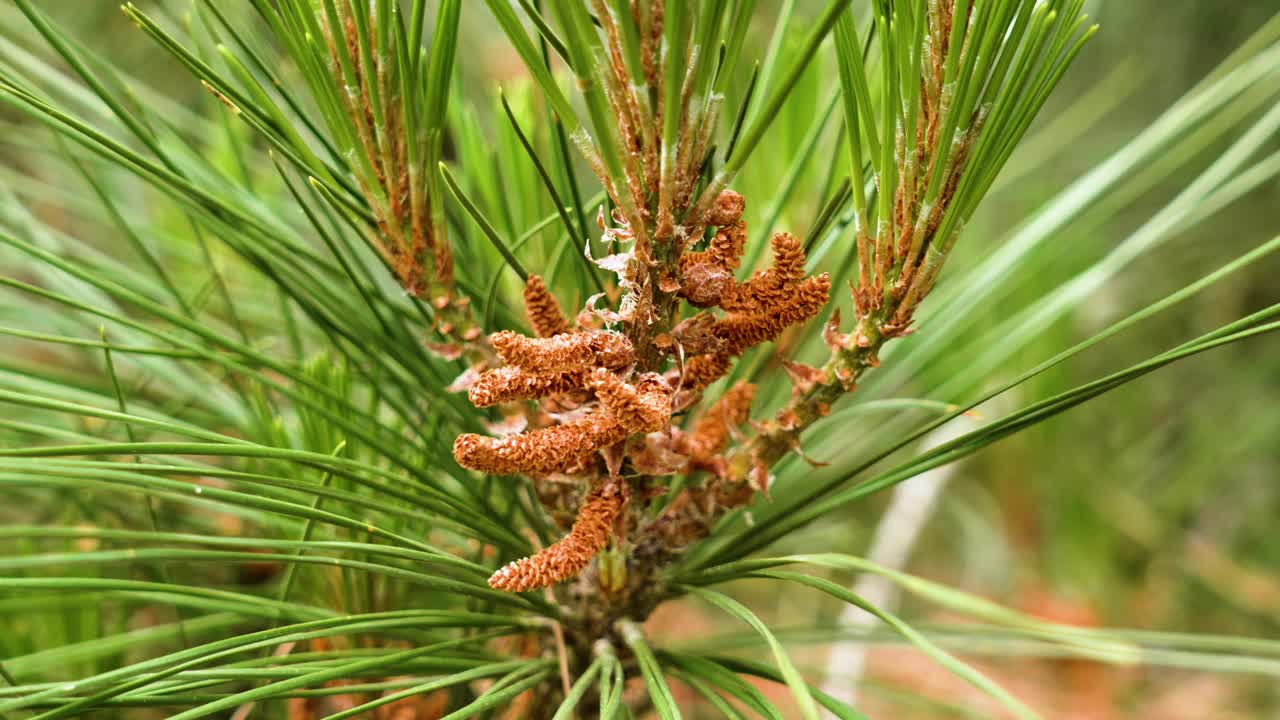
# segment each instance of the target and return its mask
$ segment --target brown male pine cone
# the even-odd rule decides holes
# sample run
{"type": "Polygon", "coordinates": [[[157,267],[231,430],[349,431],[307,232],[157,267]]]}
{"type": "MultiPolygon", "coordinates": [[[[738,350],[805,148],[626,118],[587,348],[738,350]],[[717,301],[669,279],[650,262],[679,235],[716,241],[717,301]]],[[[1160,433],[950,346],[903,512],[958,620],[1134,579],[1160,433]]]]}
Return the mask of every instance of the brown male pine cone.
{"type": "Polygon", "coordinates": [[[706,219],[707,224],[719,227],[723,227],[734,223],[740,220],[745,208],[745,198],[735,191],[726,189],[719,194],[708,212],[706,219]]]}
{"type": "Polygon", "coordinates": [[[773,257],[772,265],[768,269],[757,272],[746,282],[735,286],[722,293],[720,307],[731,312],[752,312],[775,306],[784,301],[792,294],[794,285],[804,279],[805,254],[801,242],[789,233],[778,233],[770,240],[773,257]]]}
{"type": "Polygon", "coordinates": [[[619,333],[604,331],[592,331],[576,333],[564,333],[550,337],[531,338],[511,331],[503,331],[492,334],[489,339],[499,356],[507,365],[521,368],[535,373],[558,372],[571,369],[595,367],[622,368],[634,361],[634,350],[629,338],[619,333]]]}
{"type": "Polygon", "coordinates": [[[593,414],[579,420],[546,428],[498,438],[469,433],[458,436],[455,440],[453,451],[455,459],[462,467],[493,474],[546,474],[565,471],[583,462],[599,449],[624,440],[629,433],[618,421],[604,414],[593,414]]]}
{"type": "Polygon", "coordinates": [[[690,268],[702,264],[710,264],[730,272],[737,269],[741,263],[741,257],[745,249],[746,237],[746,223],[737,222],[719,229],[717,233],[710,241],[706,250],[686,253],[681,256],[680,261],[682,272],[688,272],[690,268]]]}
{"type": "Polygon", "coordinates": [[[685,363],[682,381],[682,389],[696,391],[704,389],[726,374],[731,366],[731,358],[727,353],[718,352],[698,355],[691,358],[685,363]]]}
{"type": "Polygon", "coordinates": [[[538,275],[529,275],[523,293],[527,317],[536,334],[545,338],[569,332],[571,328],[562,311],[558,302],[538,275]]]}
{"type": "Polygon", "coordinates": [[[607,483],[589,494],[581,507],[571,530],[564,538],[532,556],[510,563],[493,574],[488,580],[490,587],[513,592],[523,592],[549,586],[578,575],[605,546],[612,532],[614,524],[625,503],[625,495],[616,483],[607,483]]]}
{"type": "Polygon", "coordinates": [[[747,422],[756,387],[748,382],[738,382],[721,396],[705,413],[688,433],[684,435],[678,449],[689,458],[690,466],[698,469],[716,471],[720,463],[716,461],[728,446],[731,429],[747,422]]]}
{"type": "Polygon", "coordinates": [[[817,315],[827,302],[830,289],[830,279],[826,273],[806,280],[788,291],[785,296],[755,312],[732,313],[718,320],[712,328],[715,335],[725,341],[727,353],[738,356],[747,349],[761,343],[774,340],[789,326],[805,322],[817,315]]]}
{"type": "Polygon", "coordinates": [[[705,251],[687,252],[680,257],[681,287],[681,296],[697,307],[707,307],[718,304],[721,295],[735,284],[733,273],[740,265],[746,242],[746,227],[741,218],[745,203],[742,195],[726,189],[717,198],[706,219],[708,224],[718,229],[705,251]]]}
{"type": "Polygon", "coordinates": [[[595,370],[591,377],[591,386],[603,407],[628,431],[646,433],[659,431],[670,417],[670,394],[666,391],[665,383],[659,376],[652,374],[642,377],[639,386],[633,386],[623,381],[611,372],[602,368],[595,370]]]}
{"type": "Polygon", "coordinates": [[[585,371],[577,369],[539,374],[529,372],[518,367],[500,367],[482,373],[468,389],[468,399],[477,407],[489,407],[501,403],[540,398],[551,395],[569,392],[581,388],[586,376],[585,371]]]}

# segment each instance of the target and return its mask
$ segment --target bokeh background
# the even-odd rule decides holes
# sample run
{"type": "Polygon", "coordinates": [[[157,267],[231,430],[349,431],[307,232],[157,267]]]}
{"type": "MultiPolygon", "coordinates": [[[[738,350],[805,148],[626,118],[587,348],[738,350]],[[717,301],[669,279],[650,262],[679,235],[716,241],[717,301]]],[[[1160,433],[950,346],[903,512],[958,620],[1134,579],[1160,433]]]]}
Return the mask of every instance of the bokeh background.
{"type": "MultiPolygon", "coordinates": [[[[1280,631],[1280,338],[1269,336],[1183,361],[985,450],[953,468],[906,561],[906,569],[1044,617],[1080,625],[1276,638],[1280,631]]],[[[1231,132],[1155,159],[1084,217],[1044,242],[991,302],[970,309],[963,342],[872,390],[884,396],[959,401],[1034,364],[1280,233],[1280,183],[1272,179],[1212,216],[1172,227],[1158,247],[1126,264],[1076,308],[1046,324],[1010,355],[974,374],[984,339],[1022,309],[1106,256],[1170,203],[1227,146],[1231,132]]],[[[1280,9],[1275,0],[1098,0],[1087,5],[1103,28],[1070,72],[966,234],[956,271],[995,251],[1027,217],[1119,152],[1280,9]]],[[[1280,689],[1274,676],[1244,672],[1118,666],[982,652],[974,645],[974,662],[1051,718],[1262,718],[1280,714],[1280,689]]],[[[750,200],[748,218],[754,240],[775,210],[777,229],[804,230],[818,211],[831,180],[822,159],[834,152],[839,126],[834,120],[810,137],[837,81],[829,66],[807,75],[739,185],[750,200]],[[788,196],[776,198],[787,174],[800,172],[788,196]]],[[[1280,299],[1280,258],[1272,257],[1003,397],[977,419],[1074,386],[1280,299]]],[[[986,701],[908,649],[876,643],[868,659],[861,696],[872,717],[999,717],[986,701]]],[[[206,110],[211,98],[121,15],[114,0],[46,0],[44,8],[96,50],[183,103],[206,110]]],[[[478,4],[464,12],[460,83],[480,136],[511,141],[496,109],[496,87],[523,93],[523,67],[478,4]]],[[[867,548],[891,499],[886,495],[788,541],[788,549],[867,548]]],[[[776,626],[838,615],[839,608],[808,596],[770,596],[751,586],[741,588],[776,626]]],[[[731,633],[737,630],[693,606],[676,606],[652,621],[673,635],[731,633]]],[[[0,161],[38,175],[42,168],[7,116],[0,161]]],[[[747,46],[762,55],[777,29],[769,23],[780,3],[763,0],[747,46]]],[[[813,668],[827,664],[829,645],[813,637],[797,658],[813,668]]],[[[824,442],[857,444],[863,427],[851,422],[824,442]]],[[[185,2],[146,3],[181,22],[185,2]]],[[[905,601],[904,613],[922,621],[944,621],[905,601]]],[[[798,0],[797,24],[821,4],[798,0]]],[[[782,51],[802,34],[781,35],[782,51]]]]}

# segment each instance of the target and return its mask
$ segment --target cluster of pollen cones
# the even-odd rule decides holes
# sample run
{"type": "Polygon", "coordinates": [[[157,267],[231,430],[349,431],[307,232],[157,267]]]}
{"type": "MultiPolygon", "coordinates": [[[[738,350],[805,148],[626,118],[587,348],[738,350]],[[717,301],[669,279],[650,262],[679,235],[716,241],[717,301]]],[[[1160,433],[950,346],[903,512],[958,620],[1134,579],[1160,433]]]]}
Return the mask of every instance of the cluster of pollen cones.
{"type": "Polygon", "coordinates": [[[803,247],[792,235],[781,233],[771,238],[772,264],[742,283],[734,278],[745,246],[746,228],[742,220],[743,200],[739,194],[725,190],[708,214],[707,224],[716,231],[703,250],[684,252],[679,258],[680,284],[674,291],[692,307],[703,309],[677,324],[671,334],[684,353],[672,356],[672,368],[639,368],[633,339],[617,331],[571,326],[539,276],[529,276],[523,295],[534,337],[501,330],[488,338],[502,365],[479,374],[466,389],[471,402],[479,408],[521,401],[541,401],[541,411],[529,412],[533,429],[499,438],[466,433],[455,439],[454,456],[461,466],[484,473],[578,480],[583,487],[577,516],[566,536],[538,553],[505,566],[489,579],[491,587],[520,592],[549,586],[578,575],[620,529],[630,489],[622,473],[655,474],[654,445],[660,445],[666,473],[703,471],[723,476],[722,454],[729,443],[732,428],[746,422],[754,387],[742,382],[729,390],[686,433],[672,427],[672,416],[730,369],[734,358],[755,345],[776,339],[787,327],[810,320],[825,305],[831,284],[827,275],[805,277],[803,247]]]}

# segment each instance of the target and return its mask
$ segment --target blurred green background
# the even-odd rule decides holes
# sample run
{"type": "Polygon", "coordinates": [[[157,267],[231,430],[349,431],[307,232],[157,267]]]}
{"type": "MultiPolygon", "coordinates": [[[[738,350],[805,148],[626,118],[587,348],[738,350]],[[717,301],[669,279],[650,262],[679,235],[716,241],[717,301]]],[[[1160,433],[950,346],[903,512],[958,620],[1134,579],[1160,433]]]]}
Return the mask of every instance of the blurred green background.
{"type": "MultiPolygon", "coordinates": [[[[907,565],[911,571],[1056,620],[1092,625],[1270,637],[1280,633],[1280,339],[1268,336],[1184,361],[1016,436],[957,466],[907,565]]],[[[991,301],[967,310],[964,343],[871,389],[883,396],[959,401],[1040,361],[1116,319],[1182,286],[1280,232],[1280,184],[1272,179],[1209,218],[1176,226],[1159,247],[1123,267],[1075,309],[1037,331],[1016,353],[972,377],[982,338],[1036,299],[1098,261],[1168,204],[1226,146],[1231,134],[1199,144],[1190,154],[1158,157],[1083,221],[1056,233],[991,301]]],[[[952,274],[993,251],[1032,213],[1128,144],[1280,8],[1274,0],[1097,0],[1087,6],[1103,28],[1070,72],[964,238],[952,274]]],[[[1084,662],[1005,660],[983,666],[1038,708],[1062,710],[1050,717],[1246,718],[1272,716],[1280,709],[1280,692],[1273,677],[1092,666],[1084,662]]],[[[752,239],[758,242],[777,202],[776,228],[801,232],[813,219],[831,183],[824,160],[837,150],[838,122],[828,122],[805,153],[797,157],[837,83],[829,56],[825,67],[808,74],[736,187],[746,195],[752,239]],[[801,173],[789,198],[776,195],[793,166],[801,173]]],[[[1062,367],[1040,376],[979,414],[996,414],[1093,378],[1280,299],[1280,258],[1272,257],[1062,367]]],[[[119,13],[115,0],[47,0],[44,7],[92,47],[185,104],[207,106],[212,100],[119,13]]],[[[464,11],[460,81],[481,135],[509,142],[494,90],[522,91],[522,66],[478,3],[464,11]]],[[[871,655],[869,714],[903,718],[902,692],[924,692],[941,704],[916,702],[911,717],[954,717],[958,704],[982,705],[907,652],[887,649],[871,655]]],[[[816,539],[832,547],[864,549],[888,500],[886,496],[811,529],[787,547],[816,539]]],[[[797,612],[835,614],[835,606],[794,604],[790,598],[758,598],[780,625],[797,612]]],[[[748,46],[762,55],[775,30],[768,21],[781,3],[762,1],[748,46]]],[[[0,141],[6,163],[39,170],[12,133],[0,141]]],[[[180,22],[186,3],[141,3],[180,22]]],[[[798,0],[798,24],[821,3],[798,0]]],[[[926,317],[917,336],[902,342],[918,342],[931,331],[926,317]]],[[[806,660],[821,664],[824,656],[816,649],[806,660]]],[[[686,628],[694,619],[676,616],[675,625],[686,628]]],[[[781,36],[784,47],[801,33],[781,36]]]]}

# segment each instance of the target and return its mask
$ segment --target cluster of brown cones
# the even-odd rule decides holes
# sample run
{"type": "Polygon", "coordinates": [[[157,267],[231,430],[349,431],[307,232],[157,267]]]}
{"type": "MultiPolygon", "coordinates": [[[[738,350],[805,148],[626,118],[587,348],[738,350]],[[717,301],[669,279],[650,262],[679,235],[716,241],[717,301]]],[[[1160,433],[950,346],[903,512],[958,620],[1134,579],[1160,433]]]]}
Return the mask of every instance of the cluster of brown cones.
{"type": "Polygon", "coordinates": [[[683,353],[670,352],[675,368],[640,367],[633,339],[617,331],[571,327],[553,296],[537,276],[529,277],[524,293],[527,316],[537,336],[529,337],[505,330],[488,338],[502,365],[479,374],[467,388],[470,401],[478,407],[528,400],[543,401],[544,411],[533,416],[535,428],[499,438],[467,433],[456,438],[453,455],[461,466],[490,474],[574,477],[586,487],[574,524],[565,538],[534,555],[509,564],[489,578],[491,587],[523,592],[557,583],[578,575],[623,524],[629,487],[622,475],[701,471],[723,476],[722,454],[730,440],[731,429],[745,423],[755,388],[742,382],[727,392],[687,434],[671,428],[672,412],[687,406],[731,367],[732,359],[753,346],[777,338],[787,327],[810,320],[825,305],[830,287],[828,275],[805,277],[803,246],[785,232],[772,237],[773,264],[742,283],[734,279],[745,244],[742,196],[726,190],[706,217],[716,231],[705,250],[684,252],[680,259],[681,282],[677,294],[700,312],[678,324],[671,334],[683,353]],[[545,412],[551,402],[565,413],[545,412]]]}
{"type": "Polygon", "coordinates": [[[685,321],[677,330],[685,351],[691,354],[682,374],[682,386],[699,391],[728,372],[734,358],[753,346],[776,339],[787,327],[805,322],[815,316],[827,302],[831,281],[826,273],[811,277],[804,276],[805,253],[799,240],[787,233],[777,233],[770,241],[774,261],[769,268],[755,273],[746,283],[734,280],[745,245],[746,227],[741,218],[744,207],[743,197],[731,191],[724,191],[708,213],[708,222],[718,230],[704,251],[685,252],[680,259],[682,281],[679,295],[696,308],[720,308],[726,313],[718,318],[705,312],[685,321]]]}

